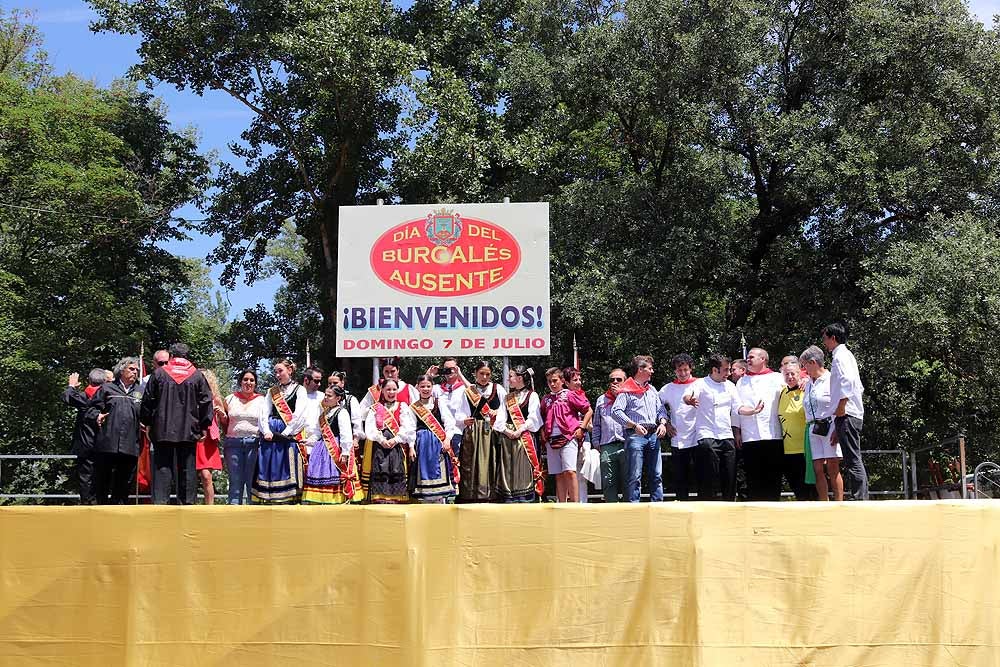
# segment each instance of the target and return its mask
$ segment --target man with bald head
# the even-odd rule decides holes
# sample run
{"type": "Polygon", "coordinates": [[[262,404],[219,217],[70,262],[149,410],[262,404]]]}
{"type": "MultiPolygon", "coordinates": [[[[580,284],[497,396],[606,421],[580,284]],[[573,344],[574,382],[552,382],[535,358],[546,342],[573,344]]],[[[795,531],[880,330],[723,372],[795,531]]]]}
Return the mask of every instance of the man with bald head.
{"type": "Polygon", "coordinates": [[[740,400],[739,421],[750,501],[780,501],[784,453],[783,433],[778,414],[778,400],[784,384],[782,374],[772,371],[768,366],[769,357],[767,351],[761,348],[753,348],[748,353],[746,374],[736,383],[740,400]]]}

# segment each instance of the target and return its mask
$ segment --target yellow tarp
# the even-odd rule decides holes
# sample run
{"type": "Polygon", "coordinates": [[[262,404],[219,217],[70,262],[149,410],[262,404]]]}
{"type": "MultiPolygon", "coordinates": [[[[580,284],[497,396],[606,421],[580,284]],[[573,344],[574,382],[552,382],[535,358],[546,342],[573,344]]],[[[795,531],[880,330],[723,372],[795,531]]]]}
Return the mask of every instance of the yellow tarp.
{"type": "Polygon", "coordinates": [[[282,507],[0,508],[0,665],[312,666],[461,665],[518,667],[540,665],[781,665],[878,666],[1000,665],[1000,504],[985,502],[575,505],[442,507],[282,507]]]}

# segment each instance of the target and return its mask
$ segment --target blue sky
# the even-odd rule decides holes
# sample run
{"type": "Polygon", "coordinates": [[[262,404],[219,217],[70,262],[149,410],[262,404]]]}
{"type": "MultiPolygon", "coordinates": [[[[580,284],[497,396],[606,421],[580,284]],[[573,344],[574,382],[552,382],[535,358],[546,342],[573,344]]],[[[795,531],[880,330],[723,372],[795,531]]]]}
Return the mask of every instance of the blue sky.
{"type": "MultiPolygon", "coordinates": [[[[113,34],[94,34],[89,29],[89,23],[98,17],[83,0],[27,1],[23,3],[5,3],[7,10],[15,7],[35,12],[34,20],[44,35],[44,48],[57,74],[70,72],[104,86],[125,74],[127,68],[137,62],[138,38],[113,34]]],[[[202,96],[186,91],[178,91],[171,86],[160,84],[153,91],[168,107],[168,120],[178,129],[191,125],[198,130],[201,152],[214,151],[220,161],[232,162],[236,160],[227,147],[251,121],[251,112],[225,94],[208,91],[202,96]]],[[[230,304],[230,319],[241,315],[244,309],[261,302],[269,307],[273,304],[274,291],[282,284],[279,276],[248,286],[239,283],[233,291],[219,288],[230,304]]],[[[218,238],[195,234],[189,241],[167,243],[164,247],[173,253],[187,257],[204,258],[216,245],[218,238]]],[[[177,211],[178,216],[194,219],[203,217],[202,213],[191,205],[177,211]]],[[[221,270],[219,266],[210,266],[213,279],[217,280],[221,270]]]]}
{"type": "MultiPolygon", "coordinates": [[[[70,72],[104,86],[124,74],[128,67],[137,62],[138,38],[111,34],[94,34],[89,29],[89,23],[97,17],[83,0],[26,0],[22,2],[5,3],[8,9],[19,8],[35,12],[35,21],[45,37],[45,48],[57,74],[70,72]]],[[[169,109],[168,118],[176,128],[194,126],[199,133],[202,152],[215,151],[219,160],[230,162],[235,159],[227,147],[250,122],[251,112],[224,94],[208,91],[202,96],[161,84],[153,92],[164,100],[169,109]]],[[[233,290],[222,290],[231,305],[230,318],[238,316],[246,309],[260,302],[271,307],[275,290],[282,284],[279,276],[248,286],[240,284],[233,290]]],[[[197,235],[187,242],[172,242],[164,247],[181,256],[204,258],[215,246],[218,238],[197,235]]],[[[987,24],[992,24],[992,16],[1000,12],[1000,0],[973,0],[970,4],[971,11],[987,24]]],[[[194,207],[184,207],[177,214],[189,218],[199,218],[203,215],[194,207]]],[[[215,280],[220,273],[219,267],[210,267],[215,280]]]]}

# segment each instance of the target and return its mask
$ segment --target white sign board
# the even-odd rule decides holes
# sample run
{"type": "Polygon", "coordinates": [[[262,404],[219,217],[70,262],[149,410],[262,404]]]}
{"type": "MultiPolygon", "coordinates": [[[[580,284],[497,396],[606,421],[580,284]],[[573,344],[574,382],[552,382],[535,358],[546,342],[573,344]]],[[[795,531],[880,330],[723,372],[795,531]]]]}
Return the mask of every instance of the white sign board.
{"type": "Polygon", "coordinates": [[[548,203],[514,203],[506,204],[411,205],[341,207],[339,240],[337,354],[342,357],[548,355],[550,349],[549,226],[548,203]]]}

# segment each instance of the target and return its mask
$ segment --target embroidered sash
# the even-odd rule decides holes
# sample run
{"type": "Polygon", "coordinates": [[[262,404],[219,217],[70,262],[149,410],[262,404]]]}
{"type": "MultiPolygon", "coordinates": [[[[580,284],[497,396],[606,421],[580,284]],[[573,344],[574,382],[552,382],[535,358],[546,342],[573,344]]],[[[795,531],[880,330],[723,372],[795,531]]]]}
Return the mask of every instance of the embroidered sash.
{"type": "MultiPolygon", "coordinates": [[[[489,404],[489,400],[492,396],[488,398],[482,396],[473,385],[469,385],[466,389],[466,395],[470,402],[470,404],[473,408],[473,412],[477,411],[487,420],[492,424],[495,415],[489,404]]],[[[496,390],[494,384],[494,395],[496,390]]]]}
{"type": "MultiPolygon", "coordinates": [[[[425,424],[430,432],[444,445],[447,444],[447,435],[445,430],[438,420],[434,415],[432,410],[426,407],[422,402],[419,401],[410,405],[410,408],[421,422],[425,424]]],[[[460,480],[460,471],[458,458],[449,446],[448,453],[452,469],[453,482],[456,486],[460,480]]]]}
{"type": "Polygon", "coordinates": [[[381,396],[381,391],[378,385],[376,384],[368,387],[368,393],[371,395],[373,404],[378,404],[381,396]]]}
{"type": "MultiPolygon", "coordinates": [[[[387,439],[395,438],[398,435],[400,427],[395,414],[387,409],[382,403],[375,404],[376,416],[376,426],[384,435],[387,430],[390,434],[387,439]]],[[[400,404],[397,403],[397,409],[400,404]]]]}
{"type": "Polygon", "coordinates": [[[330,424],[329,417],[337,414],[336,409],[332,410],[325,410],[319,419],[322,440],[334,463],[340,471],[342,488],[345,497],[350,501],[354,499],[356,493],[360,488],[360,481],[356,465],[353,446],[348,448],[348,460],[346,464],[342,464],[340,460],[343,452],[330,424]]]}
{"type": "MultiPolygon", "coordinates": [[[[292,421],[294,415],[285,398],[281,391],[280,386],[272,386],[269,391],[272,402],[278,414],[286,426],[292,421]]],[[[304,439],[301,431],[290,438],[296,442],[300,442],[304,439]]]]}
{"type": "MultiPolygon", "coordinates": [[[[519,439],[527,455],[532,466],[536,492],[540,498],[544,496],[544,486],[545,480],[540,465],[536,450],[533,435],[526,431],[524,431],[519,439]]],[[[511,420],[515,427],[520,428],[526,421],[521,410],[520,405],[512,392],[507,397],[506,401],[507,407],[511,420]]]]}

